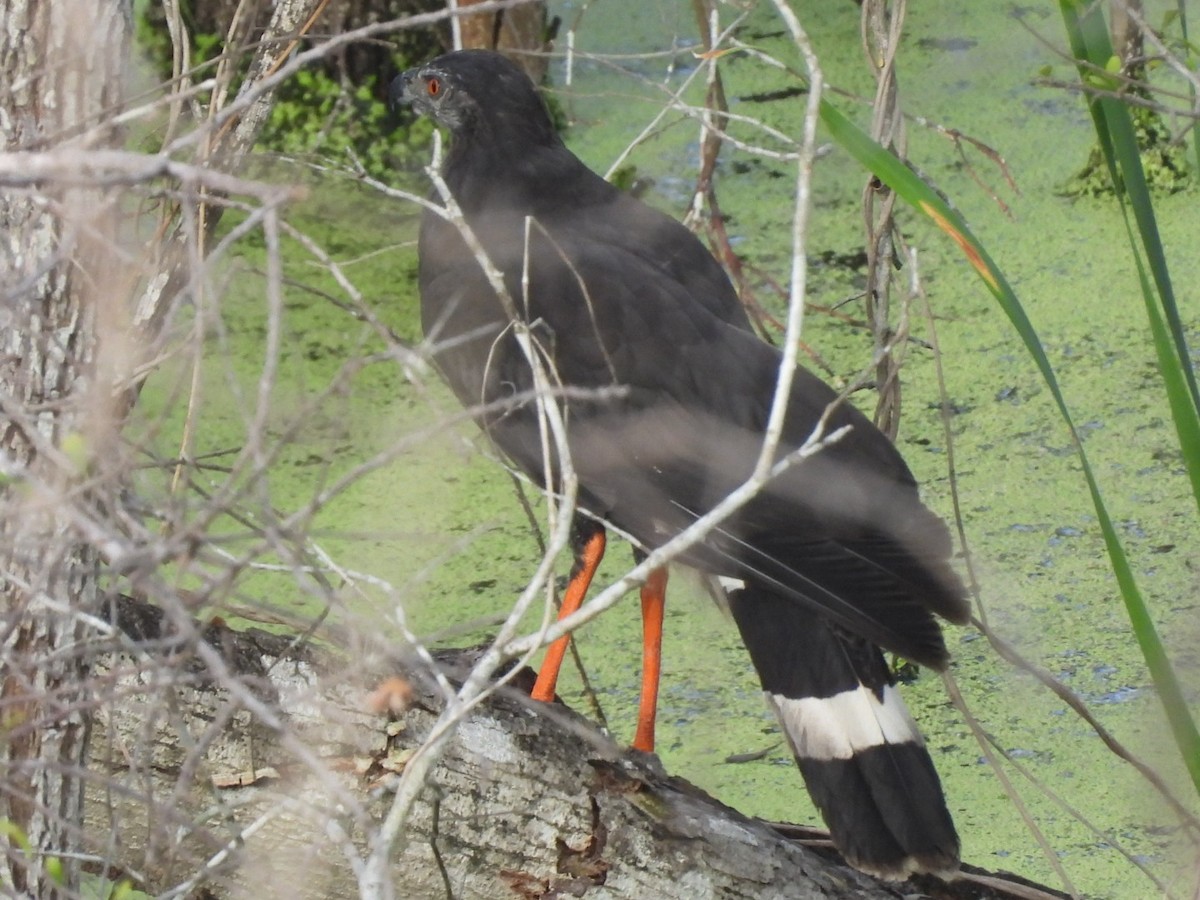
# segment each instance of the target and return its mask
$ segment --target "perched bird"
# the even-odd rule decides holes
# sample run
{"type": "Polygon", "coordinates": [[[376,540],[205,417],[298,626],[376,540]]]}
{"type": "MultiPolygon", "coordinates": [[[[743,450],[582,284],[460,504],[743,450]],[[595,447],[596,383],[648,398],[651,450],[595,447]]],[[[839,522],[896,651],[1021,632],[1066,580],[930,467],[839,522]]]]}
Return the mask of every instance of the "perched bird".
{"type": "MultiPolygon", "coordinates": [[[[515,315],[528,323],[538,352],[561,387],[569,450],[578,481],[577,565],[563,603],[578,603],[604,550],[603,523],[611,523],[648,549],[661,547],[748,479],[760,450],[783,356],[752,333],[727,276],[700,242],[680,224],[612,187],[563,145],[533,84],[507,59],[489,51],[459,51],[405,72],[391,84],[392,101],[407,103],[445,128],[451,136],[441,175],[471,231],[502,276],[515,315]]],[[[951,543],[945,524],[921,503],[913,476],[889,440],[818,378],[800,367],[794,373],[777,459],[799,449],[825,415],[827,432],[849,426],[842,439],[788,469],[677,561],[723,578],[736,624],[813,797],[844,857],[861,870],[892,879],[918,872],[951,873],[958,865],[959,842],[932,761],[898,693],[880,647],[939,670],[949,662],[937,616],[961,623],[968,615],[962,584],[950,565],[951,543]]],[[[508,312],[454,222],[427,210],[420,226],[419,269],[422,321],[443,376],[498,448],[532,479],[549,487],[531,365],[514,337],[508,312]]],[[[661,631],[662,574],[642,591],[650,641],[661,631]]],[[[637,746],[651,750],[653,712],[642,709],[637,746]]],[[[533,696],[552,699],[556,665],[533,696]]],[[[657,686],[657,668],[643,683],[643,708],[657,686]]]]}

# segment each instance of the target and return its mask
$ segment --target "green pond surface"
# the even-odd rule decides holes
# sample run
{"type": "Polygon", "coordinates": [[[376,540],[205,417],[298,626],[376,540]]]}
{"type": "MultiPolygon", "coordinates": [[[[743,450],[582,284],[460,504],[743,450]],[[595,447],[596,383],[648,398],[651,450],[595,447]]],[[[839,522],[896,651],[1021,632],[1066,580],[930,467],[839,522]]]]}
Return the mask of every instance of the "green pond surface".
{"type": "MultiPolygon", "coordinates": [[[[1063,199],[1055,191],[1085,160],[1093,135],[1079,98],[1032,84],[1043,64],[1066,80],[1072,74],[1030,30],[1061,46],[1061,24],[1052,7],[1026,7],[1022,25],[1006,5],[962,1],[911,5],[899,72],[905,110],[983,141],[1003,156],[1019,190],[1014,193],[991,162],[968,147],[969,168],[945,135],[910,121],[909,157],[962,212],[1020,295],[1057,371],[1137,575],[1193,703],[1200,678],[1196,514],[1160,385],[1121,218],[1111,201],[1063,199]],[[972,176],[992,186],[1012,212],[1007,216],[972,176]]],[[[268,436],[279,448],[262,474],[235,473],[240,506],[253,527],[277,524],[364,462],[388,456],[299,523],[356,583],[240,569],[213,598],[301,618],[319,613],[333,592],[336,622],[399,641],[398,609],[413,632],[455,645],[480,639],[523,589],[539,557],[538,545],[506,472],[486,451],[436,378],[391,350],[319,262],[288,238],[278,379],[265,393],[268,436]]],[[[1085,699],[1108,730],[1163,774],[1179,798],[1196,806],[1128,627],[1072,444],[1032,363],[997,306],[950,240],[906,209],[901,224],[918,257],[950,400],[950,431],[965,532],[992,628],[1085,699]]],[[[1191,889],[1177,821],[1148,785],[1055,696],[999,658],[973,628],[948,632],[955,678],[980,726],[1012,761],[1004,767],[1078,891],[1092,897],[1140,898],[1160,892],[1122,853],[1148,868],[1180,897],[1191,889]]],[[[657,748],[666,767],[748,814],[789,821],[818,821],[729,620],[684,572],[672,577],[657,748]],[[769,749],[761,759],[733,764],[727,758],[769,749]]],[[[605,170],[696,64],[690,5],[614,0],[586,7],[576,42],[582,52],[626,56],[611,63],[579,58],[569,90],[555,69],[572,148],[594,167],[605,170]]],[[[268,332],[263,240],[253,236],[215,267],[202,319],[206,337],[190,454],[211,464],[193,479],[211,489],[222,484],[256,414],[268,332]]],[[[342,266],[372,312],[405,342],[419,342],[415,293],[417,208],[338,178],[325,177],[286,216],[342,266]]],[[[970,863],[1057,884],[1057,877],[937,676],[923,671],[904,693],[931,746],[970,863]]],[[[787,282],[794,173],[790,165],[725,147],[716,185],[735,247],[756,275],[762,299],[780,309],[765,279],[787,282]]],[[[860,292],[862,271],[842,265],[862,248],[861,172],[836,148],[817,162],[809,242],[810,301],[830,307],[860,292]]],[[[933,507],[949,518],[953,513],[931,328],[915,303],[903,369],[904,405],[898,442],[933,507]]],[[[637,702],[640,642],[637,598],[632,596],[577,635],[579,652],[615,736],[631,739],[637,702]]],[[[848,3],[797,6],[841,109],[866,125],[873,88],[858,42],[857,8],[848,3]]],[[[698,122],[674,113],[629,159],[652,184],[648,200],[680,215],[694,187],[698,122]]],[[[788,75],[736,53],[721,64],[731,109],[797,135],[805,101],[788,75]]],[[[1160,223],[1188,333],[1195,340],[1200,261],[1195,193],[1160,199],[1160,223]]],[[[178,452],[191,381],[191,360],[181,357],[165,364],[148,385],[138,415],[149,446],[166,459],[178,452]]],[[[809,313],[804,338],[845,383],[870,361],[870,334],[831,316],[809,313]]],[[[256,548],[245,524],[225,516],[215,524],[228,551],[264,563],[315,562],[287,532],[256,548]]],[[[769,5],[753,10],[739,34],[742,41],[800,65],[769,5]]],[[[600,582],[611,581],[629,565],[628,549],[613,541],[600,582]]],[[[559,690],[569,704],[588,708],[570,662],[559,690]]],[[[141,490],[165,497],[169,473],[148,467],[141,490]]],[[[752,128],[736,126],[735,137],[766,143],[752,128]]],[[[581,10],[565,4],[558,10],[569,25],[581,10]]],[[[842,312],[862,317],[854,300],[842,312]]]]}

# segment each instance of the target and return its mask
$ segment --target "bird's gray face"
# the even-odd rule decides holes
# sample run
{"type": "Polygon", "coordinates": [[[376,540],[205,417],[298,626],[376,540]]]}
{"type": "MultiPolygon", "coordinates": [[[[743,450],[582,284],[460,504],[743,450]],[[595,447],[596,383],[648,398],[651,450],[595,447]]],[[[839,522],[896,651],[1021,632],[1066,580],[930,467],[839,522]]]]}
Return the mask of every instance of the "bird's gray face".
{"type": "Polygon", "coordinates": [[[437,123],[453,131],[464,125],[470,116],[470,110],[474,108],[474,101],[463,91],[458,88],[452,76],[431,64],[407,70],[395,78],[389,89],[389,99],[393,106],[402,103],[410,105],[420,114],[428,116],[437,123]]]}

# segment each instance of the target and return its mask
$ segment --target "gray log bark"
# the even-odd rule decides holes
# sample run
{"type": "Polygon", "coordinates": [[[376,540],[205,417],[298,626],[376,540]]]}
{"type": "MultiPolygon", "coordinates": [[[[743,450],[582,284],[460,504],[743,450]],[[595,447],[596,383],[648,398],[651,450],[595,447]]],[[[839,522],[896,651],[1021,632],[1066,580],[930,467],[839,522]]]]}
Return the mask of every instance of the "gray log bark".
{"type": "MultiPolygon", "coordinates": [[[[155,608],[122,600],[121,625],[141,643],[125,643],[102,664],[106,715],[99,718],[92,767],[108,775],[88,797],[88,834],[103,837],[109,862],[144,875],[153,891],[204,885],[214,897],[357,897],[356,882],[346,850],[361,854],[364,830],[386,809],[393,774],[426,738],[441,705],[427,675],[392,660],[357,669],[341,659],[266,633],[209,629],[204,639],[221,650],[228,666],[216,674],[194,649],[163,656],[176,631],[155,608]],[[388,716],[366,712],[368,693],[385,678],[397,696],[412,688],[407,708],[388,716]],[[271,711],[272,725],[247,709],[246,690],[271,711]]],[[[495,695],[462,723],[435,771],[391,868],[397,897],[471,899],[564,897],[701,900],[710,898],[889,898],[1010,896],[940,885],[888,885],[874,881],[721,804],[681,779],[666,776],[654,758],[624,750],[564,707],[532,704],[519,684],[495,695]]],[[[447,672],[470,664],[470,652],[440,657],[447,672]]]]}

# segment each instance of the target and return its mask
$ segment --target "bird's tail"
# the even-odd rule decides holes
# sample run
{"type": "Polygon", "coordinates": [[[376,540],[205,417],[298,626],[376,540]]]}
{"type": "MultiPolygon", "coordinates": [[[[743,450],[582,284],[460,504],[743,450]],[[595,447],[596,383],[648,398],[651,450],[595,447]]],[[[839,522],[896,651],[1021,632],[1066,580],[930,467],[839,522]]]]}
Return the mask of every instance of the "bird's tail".
{"type": "Polygon", "coordinates": [[[959,842],[932,760],[899,694],[878,646],[841,632],[794,601],[751,585],[729,592],[730,607],[761,680],[762,686],[781,723],[814,803],[822,813],[834,843],[852,865],[878,877],[900,880],[915,872],[951,873],[958,868],[959,842]]]}

